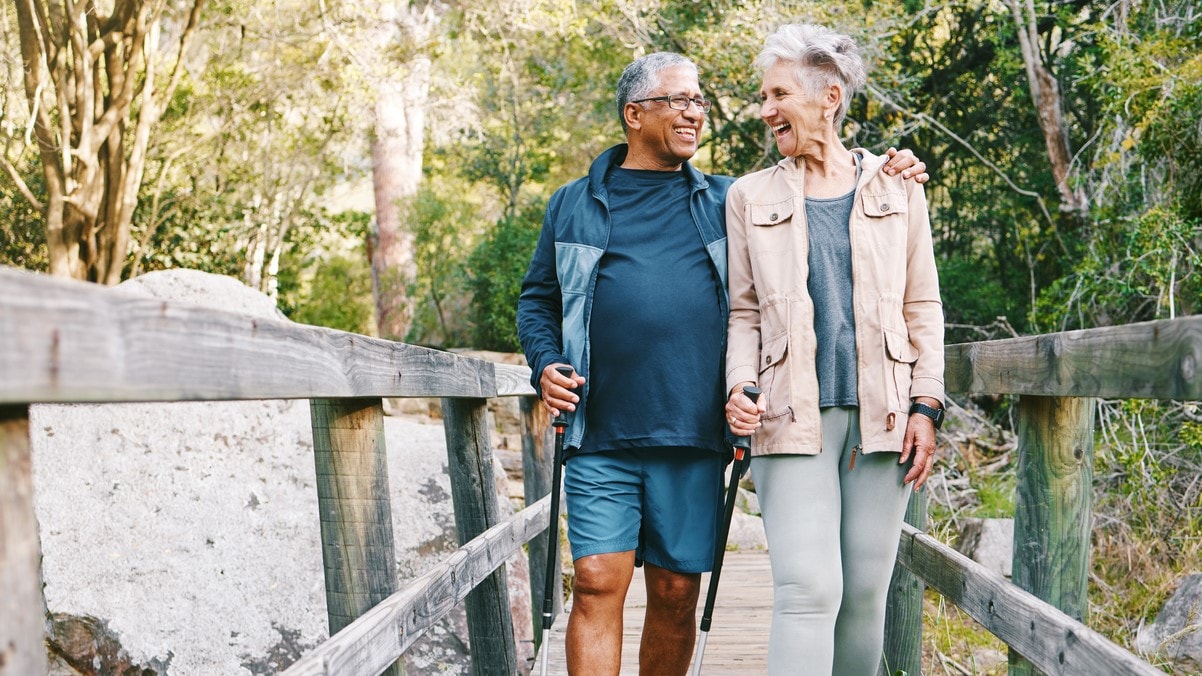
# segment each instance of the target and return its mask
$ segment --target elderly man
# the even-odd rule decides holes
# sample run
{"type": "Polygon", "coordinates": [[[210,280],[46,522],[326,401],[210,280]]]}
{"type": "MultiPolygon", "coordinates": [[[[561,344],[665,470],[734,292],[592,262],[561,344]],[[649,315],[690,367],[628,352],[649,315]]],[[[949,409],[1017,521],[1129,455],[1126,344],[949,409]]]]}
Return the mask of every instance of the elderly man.
{"type": "MultiPolygon", "coordinates": [[[[703,174],[691,166],[710,106],[700,90],[697,66],[679,54],[657,53],[637,59],[626,68],[618,83],[617,104],[627,143],[610,148],[594,161],[587,176],[559,188],[548,205],[540,238],[523,282],[518,309],[519,336],[533,373],[532,381],[549,413],[569,412],[564,488],[575,573],[572,610],[567,626],[567,658],[570,673],[619,674],[623,605],[635,565],[644,565],[648,599],[640,657],[640,674],[685,674],[692,653],[701,574],[711,568],[721,510],[724,461],[724,337],[727,315],[725,197],[732,178],[703,174]],[[570,379],[554,369],[565,364],[575,369],[570,379]]],[[[902,151],[889,170],[927,179],[911,153],[902,151]]]]}

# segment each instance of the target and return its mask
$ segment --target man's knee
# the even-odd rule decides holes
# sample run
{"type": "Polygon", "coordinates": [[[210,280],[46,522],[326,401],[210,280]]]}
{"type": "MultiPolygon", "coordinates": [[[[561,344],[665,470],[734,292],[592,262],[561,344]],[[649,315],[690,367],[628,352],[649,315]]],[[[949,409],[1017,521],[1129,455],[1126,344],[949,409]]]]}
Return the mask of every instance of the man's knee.
{"type": "Polygon", "coordinates": [[[649,603],[655,603],[662,609],[669,612],[692,614],[695,610],[699,596],[701,575],[697,574],[689,574],[677,573],[652,566],[648,564],[645,576],[647,583],[649,603]]]}
{"type": "Polygon", "coordinates": [[[595,598],[600,599],[615,597],[624,598],[630,582],[633,570],[633,553],[628,557],[621,553],[584,556],[574,562],[573,596],[577,599],[595,598]]]}

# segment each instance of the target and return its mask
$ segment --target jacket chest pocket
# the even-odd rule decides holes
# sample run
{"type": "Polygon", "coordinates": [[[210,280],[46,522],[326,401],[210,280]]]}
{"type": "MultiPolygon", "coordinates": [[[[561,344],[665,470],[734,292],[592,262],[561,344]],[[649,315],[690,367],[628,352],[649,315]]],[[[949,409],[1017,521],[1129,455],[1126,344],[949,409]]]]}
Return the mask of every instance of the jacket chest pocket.
{"type": "Polygon", "coordinates": [[[753,257],[763,255],[783,255],[795,250],[796,231],[794,213],[794,200],[788,200],[767,204],[748,204],[748,221],[752,227],[748,229],[748,242],[749,250],[753,257]]]}
{"type": "Polygon", "coordinates": [[[866,191],[860,195],[859,208],[867,223],[862,235],[868,239],[866,250],[871,251],[878,263],[884,263],[888,260],[900,258],[904,261],[906,250],[908,230],[908,203],[906,194],[900,191],[886,190],[870,192],[866,191]]]}

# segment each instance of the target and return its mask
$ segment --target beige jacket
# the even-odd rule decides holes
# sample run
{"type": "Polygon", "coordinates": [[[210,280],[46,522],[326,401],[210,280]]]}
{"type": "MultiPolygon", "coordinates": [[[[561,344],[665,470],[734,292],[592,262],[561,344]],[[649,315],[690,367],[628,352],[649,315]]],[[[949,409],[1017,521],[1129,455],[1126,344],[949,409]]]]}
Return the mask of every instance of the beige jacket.
{"type": "MultiPolygon", "coordinates": [[[[727,212],[730,308],[727,359],[727,392],[740,382],[753,381],[764,390],[763,426],[752,439],[752,454],[818,454],[821,444],[813,305],[807,290],[808,242],[804,205],[804,168],[788,157],[775,166],[737,179],[727,194],[727,212]]],[[[926,201],[922,185],[880,172],[887,158],[856,149],[863,159],[850,221],[850,231],[861,435],[863,452],[901,451],[911,398],[925,395],[944,402],[943,316],[926,201]]]]}

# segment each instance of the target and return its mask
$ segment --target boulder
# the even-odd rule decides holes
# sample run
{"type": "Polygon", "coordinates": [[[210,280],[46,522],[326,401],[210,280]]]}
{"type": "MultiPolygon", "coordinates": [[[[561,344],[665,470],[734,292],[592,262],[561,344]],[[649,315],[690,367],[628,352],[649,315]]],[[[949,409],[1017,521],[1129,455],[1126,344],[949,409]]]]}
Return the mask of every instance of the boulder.
{"type": "Polygon", "coordinates": [[[962,526],[956,548],[961,553],[987,568],[1007,577],[1012,575],[1014,526],[1013,518],[966,518],[962,526]]]}
{"type": "MultiPolygon", "coordinates": [[[[36,513],[40,524],[45,588],[55,673],[223,674],[276,673],[328,637],[309,405],[300,401],[273,401],[31,406],[31,429],[36,513]]],[[[444,432],[440,420],[410,416],[384,418],[399,586],[425,571],[456,548],[444,432]]],[[[135,278],[113,291],[166,297],[178,292],[187,300],[258,316],[279,317],[271,300],[229,278],[178,269],[135,278]]],[[[466,621],[462,603],[404,655],[408,673],[469,674],[466,621]]],[[[532,651],[532,631],[524,556],[511,559],[509,576],[520,650],[532,651]]]]}
{"type": "Polygon", "coordinates": [[[747,514],[737,509],[733,513],[729,534],[727,540],[727,548],[741,550],[766,549],[767,545],[763,522],[759,516],[747,514]]]}
{"type": "Polygon", "coordinates": [[[1202,573],[1193,573],[1184,578],[1179,586],[1158,613],[1153,624],[1141,627],[1136,638],[1135,645],[1138,651],[1147,655],[1155,655],[1172,663],[1174,673],[1202,673],[1202,573]]]}

